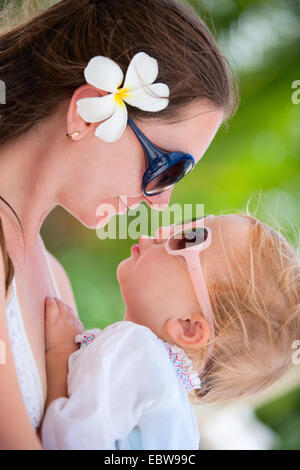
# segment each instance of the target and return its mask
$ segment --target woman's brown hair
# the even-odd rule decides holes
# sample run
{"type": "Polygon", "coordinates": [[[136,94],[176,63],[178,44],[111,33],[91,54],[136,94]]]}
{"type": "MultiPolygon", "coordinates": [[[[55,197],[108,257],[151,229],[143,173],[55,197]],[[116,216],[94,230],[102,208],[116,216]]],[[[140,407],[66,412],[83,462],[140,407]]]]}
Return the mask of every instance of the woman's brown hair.
{"type": "MultiPolygon", "coordinates": [[[[6,249],[5,236],[4,238],[3,224],[0,216],[0,252],[2,253],[2,257],[4,266],[5,284],[5,291],[7,295],[8,290],[13,278],[14,274],[14,267],[11,259],[6,249]]],[[[0,200],[12,211],[18,222],[23,234],[23,230],[21,222],[17,214],[11,205],[0,195],[0,200]]]]}
{"type": "MultiPolygon", "coordinates": [[[[8,254],[6,248],[4,235],[2,221],[0,217],[0,251],[2,254],[2,258],[4,267],[5,283],[5,290],[6,294],[13,278],[14,272],[14,268],[11,259],[8,254]]],[[[1,259],[0,262],[2,262],[1,259]]]]}
{"type": "Polygon", "coordinates": [[[229,114],[235,110],[237,103],[237,96],[234,78],[209,29],[188,3],[175,0],[63,0],[0,36],[0,78],[6,85],[6,103],[3,107],[0,130],[0,145],[21,135],[33,126],[37,121],[50,115],[63,100],[71,99],[73,92],[85,82],[83,71],[90,59],[97,55],[104,55],[117,62],[125,73],[132,58],[137,52],[144,51],[157,59],[159,66],[158,81],[168,84],[171,93],[168,107],[163,111],[152,113],[129,107],[130,117],[140,119],[149,119],[154,118],[166,120],[176,118],[180,110],[196,100],[205,100],[229,114]]]}
{"type": "MultiPolygon", "coordinates": [[[[227,63],[208,28],[188,2],[174,0],[62,0],[48,8],[32,15],[24,23],[8,25],[0,37],[0,79],[6,84],[6,104],[1,106],[3,111],[0,117],[0,146],[9,142],[25,133],[40,120],[50,115],[63,100],[70,100],[74,91],[85,82],[83,71],[92,56],[103,55],[117,62],[125,73],[132,58],[138,52],[143,51],[157,59],[159,66],[158,81],[168,84],[170,91],[170,99],[168,107],[160,112],[152,113],[128,106],[130,117],[138,119],[156,119],[168,121],[178,118],[179,112],[188,105],[198,100],[207,102],[219,109],[224,109],[226,118],[235,111],[238,101],[236,81],[227,63]]],[[[36,2],[25,0],[25,5],[36,2]]]]}

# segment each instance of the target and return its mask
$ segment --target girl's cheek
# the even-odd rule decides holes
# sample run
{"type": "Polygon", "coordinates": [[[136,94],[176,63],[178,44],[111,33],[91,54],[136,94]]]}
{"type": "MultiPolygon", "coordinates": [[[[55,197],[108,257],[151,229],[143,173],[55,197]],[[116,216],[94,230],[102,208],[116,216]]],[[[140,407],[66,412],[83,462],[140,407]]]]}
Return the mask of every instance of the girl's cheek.
{"type": "Polygon", "coordinates": [[[140,286],[147,287],[152,290],[159,290],[162,284],[166,284],[170,276],[172,277],[174,273],[174,269],[178,269],[175,257],[168,255],[162,246],[154,246],[141,255],[141,258],[137,262],[134,275],[135,279],[135,284],[140,286]]]}

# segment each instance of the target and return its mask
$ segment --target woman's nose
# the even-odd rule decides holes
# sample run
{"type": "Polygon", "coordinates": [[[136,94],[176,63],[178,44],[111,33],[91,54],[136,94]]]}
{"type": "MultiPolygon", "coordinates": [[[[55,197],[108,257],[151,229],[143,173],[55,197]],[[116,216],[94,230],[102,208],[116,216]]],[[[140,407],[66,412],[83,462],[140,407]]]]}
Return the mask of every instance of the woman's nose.
{"type": "Polygon", "coordinates": [[[169,189],[158,195],[154,196],[145,196],[146,203],[152,208],[158,210],[163,210],[167,208],[169,204],[172,191],[173,191],[173,187],[169,189]]]}

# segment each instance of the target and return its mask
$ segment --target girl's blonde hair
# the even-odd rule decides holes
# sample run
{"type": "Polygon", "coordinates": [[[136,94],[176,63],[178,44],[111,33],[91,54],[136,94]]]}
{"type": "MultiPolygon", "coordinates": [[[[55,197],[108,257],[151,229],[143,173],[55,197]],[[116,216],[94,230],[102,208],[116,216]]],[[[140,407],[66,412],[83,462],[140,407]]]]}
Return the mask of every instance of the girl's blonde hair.
{"type": "MultiPolygon", "coordinates": [[[[259,392],[277,381],[292,365],[293,347],[300,338],[300,266],[296,251],[279,231],[274,230],[254,217],[242,214],[251,222],[249,249],[247,256],[247,267],[241,265],[241,258],[235,256],[234,263],[230,263],[230,279],[219,281],[214,286],[208,286],[212,303],[216,333],[214,352],[200,375],[202,388],[193,392],[193,401],[197,403],[206,403],[222,401],[259,392]]],[[[198,357],[192,357],[195,367],[201,370],[203,355],[198,352],[198,357]]],[[[223,246],[228,265],[228,257],[223,246]]]]}

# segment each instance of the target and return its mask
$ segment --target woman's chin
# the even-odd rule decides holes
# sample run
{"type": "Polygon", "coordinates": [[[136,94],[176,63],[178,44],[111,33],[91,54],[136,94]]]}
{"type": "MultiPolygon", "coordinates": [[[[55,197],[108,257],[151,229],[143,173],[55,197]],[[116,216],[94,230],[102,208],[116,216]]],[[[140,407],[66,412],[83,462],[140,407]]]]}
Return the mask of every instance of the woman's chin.
{"type": "MultiPolygon", "coordinates": [[[[100,218],[97,219],[97,223],[96,224],[95,229],[101,229],[108,225],[110,221],[117,213],[110,212],[100,218]]],[[[112,234],[113,238],[115,235],[113,232],[112,234]]]]}

